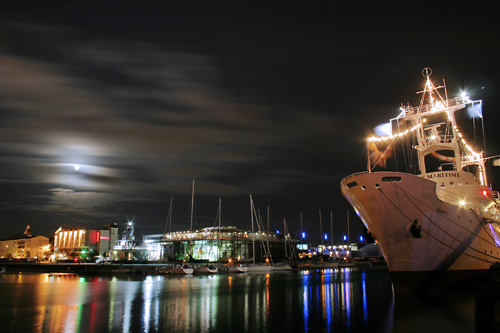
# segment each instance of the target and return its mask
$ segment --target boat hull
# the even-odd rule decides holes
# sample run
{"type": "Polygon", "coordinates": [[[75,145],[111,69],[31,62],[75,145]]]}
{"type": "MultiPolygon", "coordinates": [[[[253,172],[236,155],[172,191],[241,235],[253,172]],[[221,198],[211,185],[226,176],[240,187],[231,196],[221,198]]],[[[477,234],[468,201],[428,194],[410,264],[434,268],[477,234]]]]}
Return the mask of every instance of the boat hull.
{"type": "Polygon", "coordinates": [[[395,172],[356,173],[344,179],[341,183],[341,189],[344,196],[351,204],[376,241],[385,258],[393,279],[394,288],[396,293],[451,284],[460,280],[486,272],[493,263],[499,260],[500,256],[498,226],[482,223],[478,213],[470,207],[441,200],[436,196],[436,182],[415,175],[395,172]]]}
{"type": "Polygon", "coordinates": [[[272,268],[272,266],[268,264],[261,264],[263,265],[257,264],[251,264],[246,266],[247,269],[246,272],[251,273],[267,273],[271,272],[272,268]]]}
{"type": "Polygon", "coordinates": [[[291,271],[292,269],[292,267],[288,264],[275,264],[273,265],[272,266],[272,271],[291,271]]]}
{"type": "Polygon", "coordinates": [[[247,271],[247,267],[246,266],[234,265],[223,265],[218,267],[218,269],[220,273],[242,273],[247,271]]]}
{"type": "Polygon", "coordinates": [[[186,275],[192,275],[194,271],[192,267],[184,266],[179,266],[172,266],[158,267],[157,271],[161,274],[167,274],[186,275]]]}
{"type": "Polygon", "coordinates": [[[216,274],[218,271],[217,267],[212,265],[198,265],[200,266],[195,266],[193,274],[216,274]]]}

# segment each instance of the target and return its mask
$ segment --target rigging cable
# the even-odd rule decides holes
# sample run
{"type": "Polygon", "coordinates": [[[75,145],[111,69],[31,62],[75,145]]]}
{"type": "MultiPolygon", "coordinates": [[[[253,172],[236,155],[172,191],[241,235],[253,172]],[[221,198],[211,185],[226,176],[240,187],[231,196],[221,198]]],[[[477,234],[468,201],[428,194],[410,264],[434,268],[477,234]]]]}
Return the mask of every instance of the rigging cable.
{"type": "MultiPolygon", "coordinates": [[[[444,230],[440,227],[432,220],[421,211],[418,206],[413,203],[416,208],[433,224],[451,238],[455,240],[466,247],[471,249],[482,254],[482,252],[465,244],[444,230]]],[[[458,249],[449,245],[438,239],[423,229],[422,230],[423,232],[433,239],[454,251],[458,249]]],[[[412,220],[402,212],[400,208],[391,201],[383,191],[379,187],[379,189],[394,207],[404,216],[408,219],[408,221],[412,222],[412,220]]],[[[474,256],[465,252],[461,253],[475,259],[489,263],[495,263],[495,261],[491,261],[474,256]]],[[[487,254],[483,254],[494,259],[500,259],[498,258],[487,254]]],[[[444,215],[441,216],[445,217],[444,215]]]]}
{"type": "MultiPolygon", "coordinates": [[[[400,187],[398,186],[402,191],[415,206],[418,209],[423,213],[413,202],[409,197],[410,196],[411,196],[420,203],[428,208],[433,209],[433,207],[429,205],[426,204],[414,196],[410,195],[410,194],[400,187]]],[[[437,212],[438,214],[452,223],[466,231],[472,233],[471,231],[464,227],[460,224],[456,223],[453,219],[451,219],[447,216],[437,212]]],[[[493,246],[498,247],[495,242],[491,243],[486,239],[482,237],[478,234],[477,233],[473,233],[473,235],[493,246]]],[[[480,219],[478,219],[479,224],[480,223],[480,219]]],[[[433,221],[429,219],[432,223],[433,221]]],[[[500,258],[498,258],[496,259],[500,259],[500,258]]]]}
{"type": "Polygon", "coordinates": [[[369,172],[371,172],[384,156],[388,151],[390,147],[394,144],[395,138],[387,147],[382,154],[374,164],[373,167],[370,168],[369,172]]]}
{"type": "MultiPolygon", "coordinates": [[[[499,260],[500,258],[490,255],[479,250],[464,243],[453,236],[440,227],[436,222],[431,219],[411,200],[406,192],[398,186],[417,209],[433,224],[439,229],[450,237],[466,247],[471,249],[486,256],[494,259],[499,260]]],[[[446,216],[438,212],[438,214],[451,222],[456,225],[469,232],[477,238],[479,238],[484,241],[493,246],[497,247],[496,244],[492,244],[487,240],[475,233],[470,231],[446,216]]],[[[445,244],[424,230],[422,230],[432,238],[440,242],[450,248],[456,250],[449,245],[445,244]]],[[[495,263],[484,259],[478,258],[464,252],[462,253],[476,259],[484,261],[490,263],[495,263]]],[[[424,205],[426,204],[415,198],[417,200],[424,205]]],[[[398,210],[400,208],[396,207],[398,210]]],[[[425,205],[428,207],[430,206],[425,205]]]]}
{"type": "MultiPolygon", "coordinates": [[[[384,207],[386,212],[386,216],[390,217],[389,218],[390,224],[394,232],[396,238],[399,244],[403,244],[404,243],[404,239],[399,239],[398,233],[395,232],[395,229],[394,224],[391,218],[390,219],[391,214],[389,214],[389,211],[385,204],[384,200],[382,200],[384,203],[384,207]]],[[[388,199],[384,192],[379,188],[378,188],[381,192],[389,201],[389,202],[397,208],[391,201],[392,200],[388,199]]],[[[410,255],[409,255],[404,247],[402,247],[402,249],[407,257],[410,257],[410,255]]],[[[407,218],[409,218],[407,216],[402,213],[403,216],[407,218]]],[[[405,221],[400,221],[403,222],[405,221]]]]}

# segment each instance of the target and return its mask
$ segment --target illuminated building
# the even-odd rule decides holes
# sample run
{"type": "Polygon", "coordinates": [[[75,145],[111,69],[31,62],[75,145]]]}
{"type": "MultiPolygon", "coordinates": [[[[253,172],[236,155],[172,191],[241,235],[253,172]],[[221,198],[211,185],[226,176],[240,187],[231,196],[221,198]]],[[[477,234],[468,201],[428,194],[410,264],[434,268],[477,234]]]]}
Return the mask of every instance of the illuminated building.
{"type": "Polygon", "coordinates": [[[95,256],[108,256],[116,243],[118,239],[118,228],[116,224],[106,226],[105,229],[101,230],[66,228],[61,227],[56,230],[54,237],[54,252],[56,260],[60,260],[91,259],[95,256]]]}
{"type": "Polygon", "coordinates": [[[163,234],[144,235],[143,242],[148,251],[148,259],[152,261],[164,261],[189,259],[190,255],[195,260],[224,261],[235,260],[248,261],[252,259],[253,247],[255,243],[255,257],[256,261],[264,261],[269,257],[273,260],[283,260],[286,256],[291,257],[291,250],[296,242],[289,235],[285,236],[280,234],[274,233],[257,232],[253,233],[246,231],[240,230],[232,226],[225,226],[223,227],[209,227],[191,232],[192,231],[182,231],[163,234]]]}
{"type": "Polygon", "coordinates": [[[32,236],[29,224],[23,235],[19,234],[11,237],[9,239],[0,241],[0,258],[27,259],[40,259],[47,258],[50,254],[50,249],[49,238],[42,236],[32,236]]]}

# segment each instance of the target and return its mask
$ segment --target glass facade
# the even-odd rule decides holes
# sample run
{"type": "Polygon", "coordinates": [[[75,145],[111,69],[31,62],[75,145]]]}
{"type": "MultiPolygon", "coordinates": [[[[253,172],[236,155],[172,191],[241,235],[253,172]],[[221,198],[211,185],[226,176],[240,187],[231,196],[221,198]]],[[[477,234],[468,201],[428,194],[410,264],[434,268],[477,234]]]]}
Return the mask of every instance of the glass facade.
{"type": "MultiPolygon", "coordinates": [[[[276,234],[259,232],[255,233],[239,230],[234,227],[211,227],[191,232],[189,231],[176,232],[164,234],[148,235],[144,236],[144,243],[147,247],[149,260],[153,261],[157,260],[161,261],[184,260],[226,261],[233,260],[237,261],[242,260],[251,260],[254,252],[256,261],[265,261],[268,257],[280,259],[285,257],[285,236],[276,234]],[[255,243],[255,251],[252,249],[255,243]]],[[[287,236],[286,241],[291,242],[290,237],[287,236]]]]}

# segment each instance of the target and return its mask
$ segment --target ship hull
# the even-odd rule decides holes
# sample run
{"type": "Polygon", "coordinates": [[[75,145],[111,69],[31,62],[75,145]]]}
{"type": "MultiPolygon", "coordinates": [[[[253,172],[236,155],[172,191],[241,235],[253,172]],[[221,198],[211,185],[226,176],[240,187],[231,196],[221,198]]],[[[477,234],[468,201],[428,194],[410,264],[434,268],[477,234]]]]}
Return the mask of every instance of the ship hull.
{"type": "Polygon", "coordinates": [[[492,264],[499,258],[500,250],[494,240],[498,239],[498,234],[492,226],[481,222],[480,215],[469,207],[441,200],[436,196],[436,182],[415,175],[396,172],[358,173],[345,178],[340,185],[344,196],[351,204],[376,241],[387,262],[391,274],[395,292],[400,293],[436,287],[444,287],[487,272],[492,264]]]}

